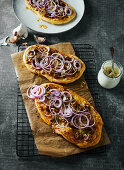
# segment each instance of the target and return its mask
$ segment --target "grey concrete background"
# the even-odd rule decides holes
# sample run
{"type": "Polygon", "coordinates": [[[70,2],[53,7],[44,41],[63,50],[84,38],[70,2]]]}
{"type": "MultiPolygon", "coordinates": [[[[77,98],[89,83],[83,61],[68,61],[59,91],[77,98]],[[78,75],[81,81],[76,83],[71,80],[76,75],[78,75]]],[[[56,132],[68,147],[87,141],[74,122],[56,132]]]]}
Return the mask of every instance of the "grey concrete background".
{"type": "MultiPolygon", "coordinates": [[[[10,55],[12,53],[17,52],[17,45],[12,45],[9,47],[0,47],[0,170],[24,170],[31,169],[29,170],[50,169],[61,169],[59,170],[73,169],[77,170],[78,169],[86,170],[92,169],[98,170],[102,169],[107,170],[124,170],[124,76],[119,85],[115,89],[109,90],[102,89],[99,85],[100,94],[102,102],[102,108],[103,110],[102,115],[105,127],[109,135],[111,140],[111,144],[108,148],[106,152],[94,155],[87,155],[83,154],[83,153],[65,158],[58,159],[49,157],[42,156],[41,158],[36,158],[24,159],[17,157],[16,152],[16,145],[17,103],[17,80],[10,55]]],[[[85,0],[86,10],[83,18],[79,24],[73,29],[65,33],[58,35],[52,35],[46,36],[49,44],[59,43],[60,42],[69,41],[73,43],[88,43],[94,46],[96,53],[97,67],[97,71],[99,70],[102,63],[106,60],[110,58],[109,47],[112,46],[115,48],[115,54],[116,60],[120,62],[124,67],[124,0],[85,0]]],[[[15,27],[19,25],[19,21],[15,18],[11,4],[11,0],[0,0],[0,38],[10,34],[15,27]]],[[[31,41],[32,33],[30,30],[30,36],[27,41],[31,41]]]]}

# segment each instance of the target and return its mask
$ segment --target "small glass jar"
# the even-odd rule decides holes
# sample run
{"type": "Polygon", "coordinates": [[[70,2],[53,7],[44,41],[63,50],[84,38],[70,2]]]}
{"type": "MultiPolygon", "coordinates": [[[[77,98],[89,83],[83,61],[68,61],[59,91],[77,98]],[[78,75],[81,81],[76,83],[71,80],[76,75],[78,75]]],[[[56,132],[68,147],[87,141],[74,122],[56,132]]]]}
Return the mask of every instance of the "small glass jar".
{"type": "Polygon", "coordinates": [[[112,61],[110,60],[106,60],[108,61],[105,61],[102,65],[100,70],[98,74],[98,81],[101,86],[107,89],[110,89],[116,87],[120,81],[121,77],[123,73],[123,68],[120,63],[116,62],[115,64],[114,62],[114,69],[118,70],[118,73],[116,77],[111,77],[106,74],[105,73],[105,68],[109,67],[109,68],[111,67],[112,69],[112,61]]]}

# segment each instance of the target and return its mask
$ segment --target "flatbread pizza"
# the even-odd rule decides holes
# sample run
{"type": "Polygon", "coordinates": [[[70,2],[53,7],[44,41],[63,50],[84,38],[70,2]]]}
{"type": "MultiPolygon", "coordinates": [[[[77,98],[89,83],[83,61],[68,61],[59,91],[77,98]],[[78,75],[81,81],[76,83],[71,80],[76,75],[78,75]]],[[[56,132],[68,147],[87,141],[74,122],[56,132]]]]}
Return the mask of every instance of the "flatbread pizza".
{"type": "Polygon", "coordinates": [[[35,85],[30,86],[27,91],[27,96],[30,98],[35,100],[35,104],[37,109],[38,110],[42,120],[52,128],[53,132],[63,136],[66,140],[76,145],[81,148],[87,148],[95,145],[99,143],[101,136],[102,131],[103,123],[101,116],[99,114],[89,102],[74,92],[60,85],[52,83],[47,83],[39,86],[35,85]]]}
{"type": "Polygon", "coordinates": [[[39,16],[40,19],[45,21],[49,23],[58,25],[67,23],[71,21],[76,17],[76,13],[74,9],[68,4],[65,2],[61,0],[25,0],[25,4],[27,9],[29,9],[34,13],[39,16]]]}
{"type": "Polygon", "coordinates": [[[74,55],[66,54],[59,51],[48,46],[42,45],[35,45],[28,47],[25,51],[23,56],[23,60],[28,70],[34,73],[35,74],[46,77],[50,82],[62,83],[66,84],[71,83],[75,81],[80,78],[85,70],[85,65],[83,61],[74,55]]]}

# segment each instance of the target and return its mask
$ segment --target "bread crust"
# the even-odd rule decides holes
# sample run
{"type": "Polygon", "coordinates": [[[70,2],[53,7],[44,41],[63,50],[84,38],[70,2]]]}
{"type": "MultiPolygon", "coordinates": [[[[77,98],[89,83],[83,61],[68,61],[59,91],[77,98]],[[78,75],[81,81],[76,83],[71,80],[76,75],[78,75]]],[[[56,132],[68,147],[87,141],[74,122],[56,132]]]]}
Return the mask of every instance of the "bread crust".
{"type": "Polygon", "coordinates": [[[64,2],[65,4],[66,5],[70,7],[72,11],[72,14],[71,15],[67,15],[69,16],[62,19],[56,18],[54,18],[54,19],[46,17],[41,13],[39,9],[36,11],[34,7],[31,6],[28,0],[25,0],[25,4],[28,9],[29,9],[34,13],[39,16],[40,19],[47,22],[52,24],[59,25],[65,24],[71,21],[76,17],[76,13],[74,9],[68,4],[64,2]]]}
{"type": "MultiPolygon", "coordinates": [[[[61,135],[68,141],[76,145],[81,148],[87,148],[95,145],[99,143],[101,136],[102,131],[103,123],[101,116],[99,114],[88,101],[80,96],[74,92],[68,89],[67,89],[78,103],[79,104],[83,106],[83,104],[87,104],[91,109],[90,108],[91,113],[95,118],[95,125],[96,127],[94,135],[93,133],[93,137],[92,141],[88,141],[81,139],[79,140],[75,139],[73,129],[73,127],[67,127],[69,126],[62,127],[57,124],[58,123],[51,124],[50,118],[46,116],[45,115],[46,112],[45,105],[40,103],[36,98],[35,101],[36,107],[43,121],[47,124],[52,127],[53,132],[54,132],[61,135]]],[[[42,84],[42,86],[50,85],[52,84],[53,86],[54,87],[58,89],[58,90],[63,89],[63,86],[56,84],[52,83],[44,83],[46,84],[42,84]]]]}
{"type": "MultiPolygon", "coordinates": [[[[40,48],[44,47],[48,47],[45,45],[41,45],[37,44],[39,45],[34,45],[27,48],[24,53],[23,58],[23,62],[24,60],[25,65],[29,71],[30,71],[35,74],[39,74],[38,75],[46,77],[50,82],[61,83],[66,84],[71,83],[75,81],[80,78],[85,70],[85,65],[83,61],[77,57],[76,56],[64,53],[61,52],[57,50],[60,54],[68,56],[80,61],[82,65],[82,67],[78,73],[77,72],[75,77],[74,75],[72,76],[68,76],[64,78],[57,78],[57,79],[52,76],[51,76],[48,74],[47,73],[43,74],[42,71],[43,70],[38,70],[34,69],[32,65],[28,63],[27,62],[26,57],[26,53],[32,49],[33,48],[40,47],[38,48],[42,47],[40,48]]],[[[53,49],[53,48],[50,47],[50,49],[54,50],[53,49]]]]}

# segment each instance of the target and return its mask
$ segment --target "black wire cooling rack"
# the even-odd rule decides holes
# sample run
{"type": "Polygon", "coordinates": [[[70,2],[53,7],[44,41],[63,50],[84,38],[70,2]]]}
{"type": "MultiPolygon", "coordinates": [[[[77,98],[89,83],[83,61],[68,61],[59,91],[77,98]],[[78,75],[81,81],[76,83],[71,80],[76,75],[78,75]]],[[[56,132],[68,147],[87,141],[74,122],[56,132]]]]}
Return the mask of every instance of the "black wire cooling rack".
{"type": "MultiPolygon", "coordinates": [[[[17,155],[21,157],[27,157],[40,156],[36,147],[32,133],[27,115],[23,101],[21,93],[19,88],[18,86],[17,103],[17,138],[16,147],[17,155]]],[[[101,113],[101,109],[99,93],[98,86],[97,88],[96,62],[94,49],[91,45],[87,44],[73,44],[74,49],[77,56],[85,62],[87,68],[84,75],[87,82],[89,88],[94,99],[97,110],[101,113]]],[[[84,152],[84,154],[91,154],[102,153],[106,151],[106,146],[104,146],[99,148],[93,149],[89,151],[84,152]]],[[[20,51],[24,50],[27,46],[19,46],[18,51],[20,51]]]]}

